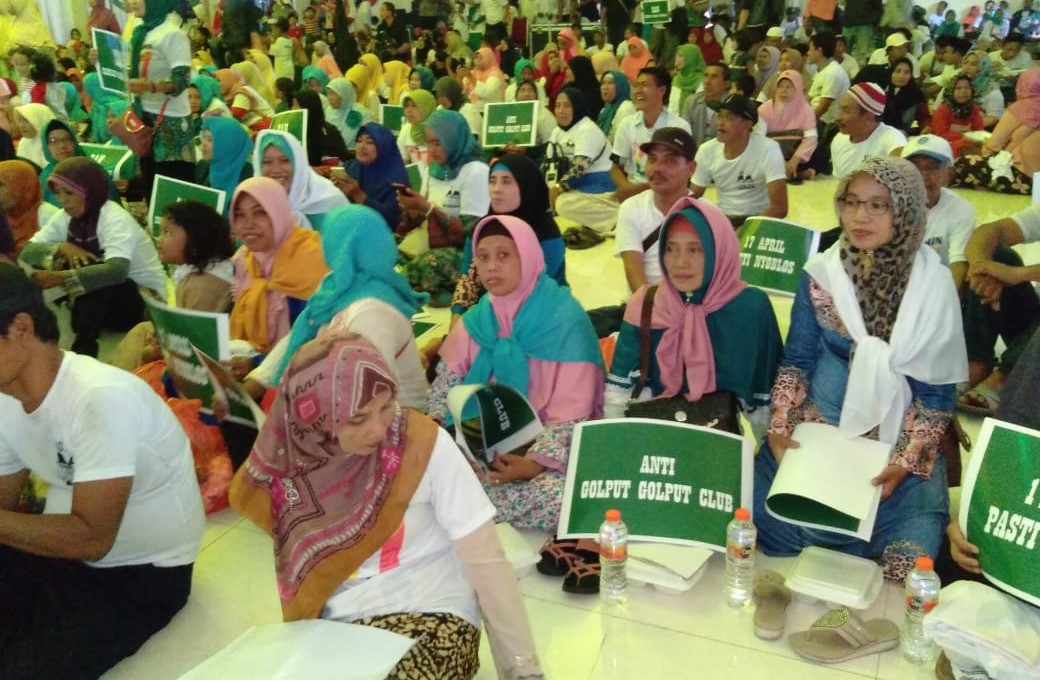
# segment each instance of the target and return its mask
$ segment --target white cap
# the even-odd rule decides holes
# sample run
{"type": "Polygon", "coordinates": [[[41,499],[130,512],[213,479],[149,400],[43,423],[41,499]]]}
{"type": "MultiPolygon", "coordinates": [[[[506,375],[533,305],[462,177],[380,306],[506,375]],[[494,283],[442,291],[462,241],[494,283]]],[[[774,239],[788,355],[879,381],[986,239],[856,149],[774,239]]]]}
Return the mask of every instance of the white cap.
{"type": "Polygon", "coordinates": [[[908,159],[914,156],[920,155],[927,156],[946,165],[951,166],[954,162],[952,149],[948,141],[937,135],[924,135],[915,137],[911,137],[903,148],[901,156],[908,159]]]}
{"type": "Polygon", "coordinates": [[[769,28],[766,34],[766,37],[775,38],[783,38],[784,34],[782,29],[776,26],[769,28]]]}
{"type": "Polygon", "coordinates": [[[901,32],[897,31],[888,36],[885,41],[885,48],[893,47],[897,47],[905,45],[909,42],[905,35],[901,32]]]}

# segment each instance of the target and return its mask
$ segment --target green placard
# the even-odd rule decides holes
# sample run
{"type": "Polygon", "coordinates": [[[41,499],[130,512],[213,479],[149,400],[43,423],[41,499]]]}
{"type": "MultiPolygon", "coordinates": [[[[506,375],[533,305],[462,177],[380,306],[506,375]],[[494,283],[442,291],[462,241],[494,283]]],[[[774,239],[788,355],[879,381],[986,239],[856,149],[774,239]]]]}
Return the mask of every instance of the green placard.
{"type": "Polygon", "coordinates": [[[149,209],[148,223],[151,227],[153,236],[158,237],[163,212],[166,206],[172,203],[187,200],[197,201],[209,206],[221,214],[227,199],[226,192],[156,174],[149,209]]]}
{"type": "Polygon", "coordinates": [[[519,146],[531,146],[535,144],[537,130],[536,119],[538,102],[534,101],[525,102],[491,103],[486,104],[483,120],[483,145],[486,149],[513,144],[519,146]]]}
{"type": "Polygon", "coordinates": [[[644,23],[649,24],[657,24],[666,23],[670,20],[669,11],[669,0],[643,0],[642,4],[644,23]]]}
{"type": "Polygon", "coordinates": [[[271,125],[270,129],[289,133],[295,137],[306,146],[307,142],[308,120],[307,111],[303,109],[299,109],[281,112],[275,115],[271,120],[271,125]]]}
{"type": "Polygon", "coordinates": [[[425,333],[438,325],[437,323],[412,320],[413,332],[413,336],[417,338],[421,337],[425,333]]]}
{"type": "Polygon", "coordinates": [[[483,465],[490,466],[497,455],[525,449],[544,429],[534,409],[524,395],[517,390],[505,384],[469,384],[455,386],[448,393],[448,406],[452,421],[456,425],[456,440],[462,450],[472,459],[483,465]]]}
{"type": "Polygon", "coordinates": [[[809,258],[816,254],[819,246],[820,232],[788,221],[762,217],[752,217],[747,219],[738,232],[741,245],[742,279],[751,285],[772,292],[793,296],[797,291],[802,271],[809,258]]]}
{"type": "Polygon", "coordinates": [[[409,184],[412,189],[416,191],[421,191],[422,187],[422,174],[418,164],[412,163],[405,166],[406,171],[409,179],[409,184]]]}
{"type": "Polygon", "coordinates": [[[127,86],[128,72],[128,57],[129,51],[127,43],[118,34],[93,27],[93,42],[97,52],[97,70],[102,88],[129,97],[127,86]]]}
{"type": "Polygon", "coordinates": [[[195,354],[192,347],[197,347],[208,355],[220,359],[230,359],[229,342],[229,315],[199,312],[174,308],[145,296],[146,307],[155,329],[166,364],[166,370],[173,380],[179,394],[184,398],[202,400],[204,410],[211,411],[214,392],[208,371],[195,354]]]}
{"type": "Polygon", "coordinates": [[[752,443],[739,436],[706,428],[663,421],[633,418],[579,423],[574,429],[558,536],[563,537],[595,537],[607,509],[619,509],[633,539],[683,544],[696,544],[720,551],[725,549],[726,527],[738,507],[751,507],[753,454],[752,443]]]}
{"type": "Polygon", "coordinates": [[[979,560],[984,575],[999,588],[1040,607],[1040,572],[1037,568],[1040,534],[1040,432],[988,418],[984,422],[972,454],[963,486],[959,521],[967,539],[979,547],[979,560]]]}
{"type": "Polygon", "coordinates": [[[80,146],[86,155],[103,167],[106,172],[115,179],[126,179],[122,171],[123,164],[132,157],[131,151],[126,146],[114,146],[102,144],[81,143],[80,146]]]}
{"type": "Polygon", "coordinates": [[[380,108],[380,124],[387,128],[396,135],[400,131],[403,124],[404,114],[404,107],[399,105],[382,104],[380,108]]]}

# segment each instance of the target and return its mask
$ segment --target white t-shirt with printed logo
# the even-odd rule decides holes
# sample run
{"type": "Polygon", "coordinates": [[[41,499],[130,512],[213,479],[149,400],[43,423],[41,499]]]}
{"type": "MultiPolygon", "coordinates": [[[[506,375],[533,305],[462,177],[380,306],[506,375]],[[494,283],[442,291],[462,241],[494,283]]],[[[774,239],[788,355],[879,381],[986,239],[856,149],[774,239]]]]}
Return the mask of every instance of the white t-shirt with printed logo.
{"type": "Polygon", "coordinates": [[[585,117],[567,130],[557,127],[550,136],[549,143],[558,144],[563,154],[572,161],[577,155],[589,159],[589,165],[586,169],[586,173],[599,172],[609,172],[612,166],[611,157],[611,145],[606,136],[590,118],[585,117]]]}
{"type": "Polygon", "coordinates": [[[1023,235],[1025,244],[1040,241],[1040,203],[1036,203],[1025,209],[1011,216],[1011,219],[1018,224],[1023,235]]]}
{"type": "MultiPolygon", "coordinates": [[[[170,13],[164,22],[146,34],[141,54],[141,77],[146,77],[153,82],[169,81],[174,67],[191,67],[191,44],[186,34],[182,29],[180,20],[175,13],[170,13]]],[[[159,114],[166,103],[164,115],[175,117],[185,117],[190,115],[190,107],[186,89],[178,95],[171,97],[161,93],[144,92],[140,97],[143,109],[148,113],[159,114]]]]}
{"type": "Polygon", "coordinates": [[[134,479],[113,548],[100,560],[90,564],[100,567],[151,564],[170,568],[194,562],[203,537],[205,519],[189,441],[171,409],[145,382],[128,372],[70,352],[65,352],[55,380],[38,409],[26,414],[20,401],[0,394],[0,475],[11,475],[27,468],[49,484],[45,514],[70,514],[76,484],[127,477],[134,479]]]}
{"type": "Polygon", "coordinates": [[[876,129],[862,142],[853,143],[849,135],[845,133],[838,133],[831,142],[832,171],[833,177],[842,178],[851,172],[866,159],[890,155],[893,151],[906,145],[907,139],[901,131],[884,123],[880,123],[876,129]]]}
{"type": "Polygon", "coordinates": [[[976,225],[976,210],[971,204],[948,189],[942,188],[940,194],[940,198],[936,205],[928,209],[925,237],[924,243],[935,250],[945,266],[968,261],[964,250],[976,225]]]}
{"type": "Polygon", "coordinates": [[[642,254],[645,280],[653,286],[660,282],[662,274],[659,256],[659,246],[656,240],[645,252],[643,248],[643,241],[651,235],[664,221],[664,216],[658,209],[654,200],[654,192],[648,189],[622,202],[618,212],[615,239],[615,257],[621,257],[622,253],[634,251],[642,254]]]}
{"type": "Polygon", "coordinates": [[[488,213],[490,206],[489,183],[489,166],[481,161],[471,161],[463,166],[453,180],[441,180],[429,175],[427,199],[453,217],[464,215],[483,217],[488,213]]]}
{"type": "Polygon", "coordinates": [[[691,133],[689,122],[684,118],[664,109],[651,128],[646,127],[644,113],[638,111],[619,123],[614,140],[612,153],[618,157],[619,163],[632,183],[644,183],[648,181],[645,172],[647,155],[638,148],[649,141],[656,130],[668,127],[677,127],[691,133]]]}
{"type": "Polygon", "coordinates": [[[839,101],[850,87],[850,80],[846,71],[835,60],[830,60],[827,65],[814,76],[808,94],[811,106],[815,109],[823,98],[833,100],[827,111],[820,119],[826,123],[835,123],[839,101]]]}
{"type": "Polygon", "coordinates": [[[438,433],[426,470],[406,510],[401,527],[379,550],[362,563],[357,572],[341,585],[326,603],[321,618],[350,622],[361,618],[404,612],[451,613],[479,627],[481,619],[475,595],[451,542],[464,538],[494,518],[496,510],[484,492],[475,475],[449,434],[441,428],[438,433]]]}
{"type": "Polygon", "coordinates": [[[746,149],[735,159],[726,159],[724,151],[724,145],[716,139],[708,141],[699,148],[696,157],[696,167],[692,180],[693,185],[706,188],[713,183],[716,187],[718,207],[728,216],[748,216],[760,214],[769,208],[768,183],[787,179],[782,151],[776,141],[751,133],[746,149]]]}

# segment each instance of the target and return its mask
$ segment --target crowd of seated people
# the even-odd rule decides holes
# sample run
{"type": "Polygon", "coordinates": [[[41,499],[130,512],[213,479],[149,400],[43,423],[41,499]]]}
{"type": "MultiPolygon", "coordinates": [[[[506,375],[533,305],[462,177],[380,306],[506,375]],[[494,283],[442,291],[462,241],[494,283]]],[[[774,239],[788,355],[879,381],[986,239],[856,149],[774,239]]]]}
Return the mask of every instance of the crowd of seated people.
{"type": "MultiPolygon", "coordinates": [[[[959,408],[1036,427],[1040,362],[1040,266],[1025,264],[1013,246],[1040,240],[1040,207],[1029,207],[980,226],[963,189],[1029,194],[1040,163],[1040,69],[1027,58],[1021,33],[1040,18],[990,14],[971,30],[945,14],[930,27],[883,29],[873,52],[861,29],[882,20],[851,9],[842,36],[814,2],[802,20],[759,8],[733,22],[720,15],[689,33],[631,25],[607,6],[597,37],[567,28],[535,54],[524,53],[504,31],[516,8],[485,1],[483,43],[465,46],[467,19],[377,8],[313,4],[300,19],[289,3],[274,3],[263,29],[242,34],[235,8],[185,17],[174,0],[136,0],[126,22],[129,102],[106,89],[97,51],[78,38],[58,46],[43,22],[29,44],[7,45],[0,83],[0,448],[0,603],[10,607],[0,629],[0,676],[9,677],[97,676],[135,651],[185,605],[204,524],[188,440],[167,404],[129,373],[161,357],[159,333],[145,314],[148,297],[194,313],[226,313],[234,351],[227,373],[268,412],[266,424],[245,437],[220,423],[237,472],[229,491],[233,508],[273,536],[277,593],[285,620],[320,618],[384,628],[419,640],[398,665],[398,677],[472,678],[483,625],[502,677],[543,677],[523,603],[495,532],[495,522],[555,535],[576,424],[625,415],[633,405],[676,396],[688,403],[730,393],[756,446],[753,510],[762,552],[786,557],[814,544],[875,560],[890,581],[901,582],[921,554],[977,571],[977,553],[951,515],[947,490],[952,451],[942,445],[959,408]],[[874,531],[866,541],[793,526],[764,511],[765,497],[800,423],[829,423],[891,446],[889,463],[874,480],[882,498],[874,531]],[[830,223],[804,225],[827,233],[801,273],[785,340],[768,295],[742,280],[738,229],[750,218],[786,218],[790,187],[825,175],[836,177],[830,223]],[[508,384],[527,398],[545,428],[530,444],[473,470],[456,445],[448,392],[457,385],[508,384]],[[567,249],[574,224],[599,236],[613,232],[630,294],[616,307],[586,311],[568,284],[567,249]],[[494,105],[535,101],[531,144],[486,148],[483,122],[494,105]],[[222,211],[186,195],[144,224],[157,176],[224,193],[222,211]],[[426,305],[451,308],[450,323],[428,347],[417,344],[410,319],[426,305]],[[50,484],[46,514],[15,513],[30,473],[50,484]],[[112,165],[85,143],[126,150],[128,160],[112,165]],[[306,112],[301,130],[279,123],[293,109],[306,112]],[[149,129],[146,146],[127,132],[136,119],[149,129]],[[56,298],[71,327],[62,339],[54,312],[56,298]],[[403,28],[454,21],[445,32],[403,28]],[[103,351],[107,332],[120,337],[116,351],[103,351]],[[615,337],[605,361],[599,338],[615,337]],[[104,609],[103,626],[86,615],[104,609]]],[[[552,536],[543,549],[571,592],[597,591],[599,565],[575,543],[552,536]]]]}

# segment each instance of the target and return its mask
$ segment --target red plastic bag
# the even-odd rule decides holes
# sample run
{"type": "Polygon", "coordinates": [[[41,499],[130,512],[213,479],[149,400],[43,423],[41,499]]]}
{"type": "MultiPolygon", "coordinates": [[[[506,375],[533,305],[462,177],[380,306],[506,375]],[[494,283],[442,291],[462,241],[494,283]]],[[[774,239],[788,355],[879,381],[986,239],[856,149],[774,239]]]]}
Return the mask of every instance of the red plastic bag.
{"type": "Polygon", "coordinates": [[[157,394],[165,400],[167,396],[163,379],[165,372],[165,361],[161,359],[141,365],[134,370],[133,374],[145,381],[157,394]]]}
{"type": "Polygon", "coordinates": [[[181,424],[191,443],[197,477],[206,514],[229,507],[228,493],[233,475],[232,463],[223,438],[218,427],[205,424],[198,418],[202,401],[171,398],[166,401],[181,424]]]}

